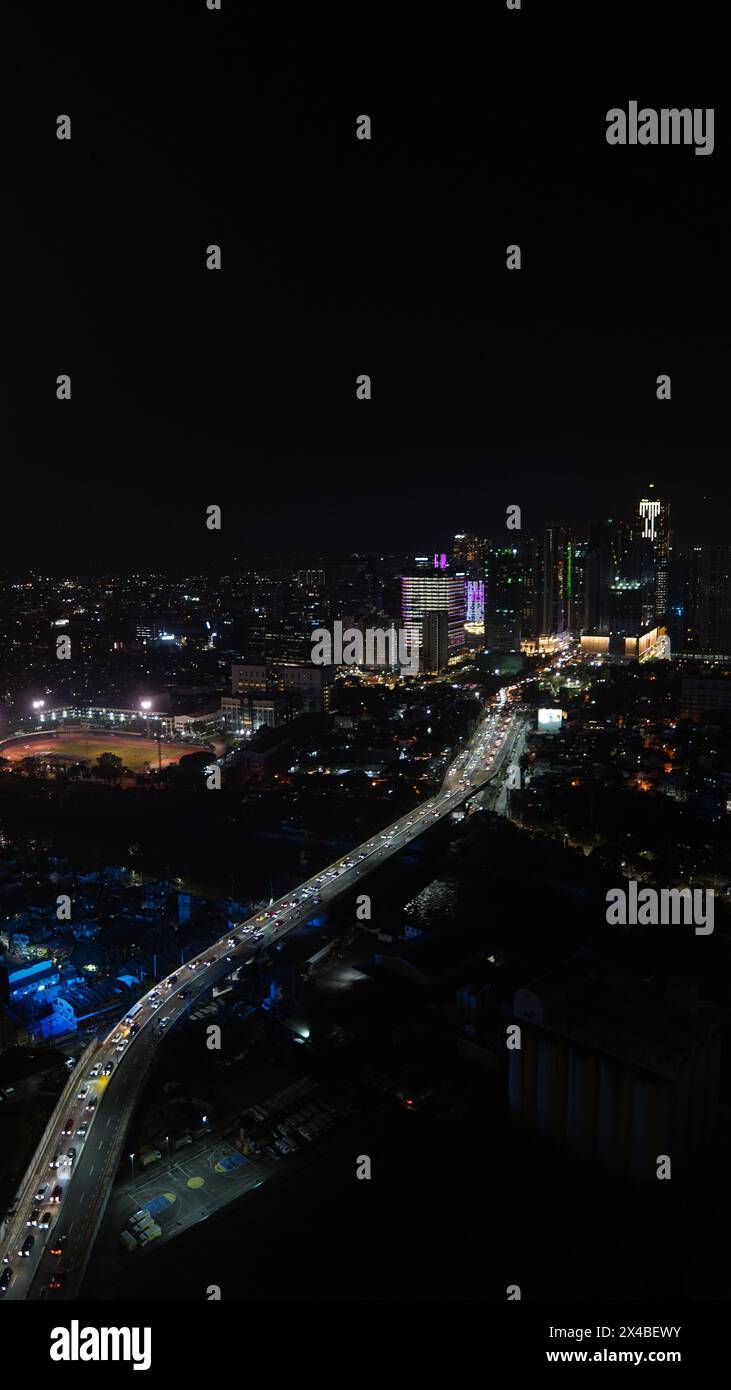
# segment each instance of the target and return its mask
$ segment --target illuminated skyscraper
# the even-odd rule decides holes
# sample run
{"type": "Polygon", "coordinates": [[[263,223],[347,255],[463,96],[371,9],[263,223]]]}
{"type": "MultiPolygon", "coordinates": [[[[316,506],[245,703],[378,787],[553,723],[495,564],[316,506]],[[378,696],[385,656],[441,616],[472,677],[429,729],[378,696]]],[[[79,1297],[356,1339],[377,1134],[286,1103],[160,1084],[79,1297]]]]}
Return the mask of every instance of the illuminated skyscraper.
{"type": "Polygon", "coordinates": [[[481,578],[484,565],[487,543],[484,539],[475,535],[463,533],[457,533],[453,540],[452,559],[454,569],[464,572],[468,578],[481,578]]]}
{"type": "Polygon", "coordinates": [[[526,534],[521,540],[520,545],[522,558],[521,595],[521,638],[536,641],[542,632],[543,554],[543,539],[540,533],[526,534]]]}
{"type": "Polygon", "coordinates": [[[635,529],[637,539],[644,542],[651,550],[654,573],[654,617],[661,621],[666,617],[668,605],[668,572],[671,543],[669,512],[669,505],[661,502],[654,489],[655,485],[650,483],[647,495],[637,502],[635,512],[635,529]]]}
{"type": "Polygon", "coordinates": [[[488,545],[485,563],[485,640],[487,648],[499,652],[519,651],[520,647],[522,606],[523,561],[519,545],[515,542],[503,545],[488,545]]]}
{"type": "Polygon", "coordinates": [[[485,591],[484,580],[475,580],[467,579],[466,584],[466,622],[476,627],[484,627],[485,591]]]}
{"type": "Polygon", "coordinates": [[[588,541],[572,539],[570,543],[571,559],[569,599],[569,624],[573,635],[580,635],[585,622],[586,602],[586,571],[588,548],[588,541]]]}
{"type": "MultiPolygon", "coordinates": [[[[466,593],[464,576],[451,574],[437,570],[430,574],[423,572],[401,577],[401,608],[403,625],[409,645],[417,647],[421,655],[424,644],[424,616],[428,613],[444,613],[447,627],[447,654],[452,657],[463,648],[465,640],[464,627],[466,616],[466,593]]],[[[437,638],[436,643],[431,643],[430,664],[433,660],[433,648],[443,650],[443,639],[437,638]]]]}
{"type": "Polygon", "coordinates": [[[560,635],[568,631],[571,621],[571,605],[573,590],[573,555],[569,533],[564,526],[551,526],[546,529],[544,536],[543,561],[543,585],[542,632],[546,635],[560,635]]]}

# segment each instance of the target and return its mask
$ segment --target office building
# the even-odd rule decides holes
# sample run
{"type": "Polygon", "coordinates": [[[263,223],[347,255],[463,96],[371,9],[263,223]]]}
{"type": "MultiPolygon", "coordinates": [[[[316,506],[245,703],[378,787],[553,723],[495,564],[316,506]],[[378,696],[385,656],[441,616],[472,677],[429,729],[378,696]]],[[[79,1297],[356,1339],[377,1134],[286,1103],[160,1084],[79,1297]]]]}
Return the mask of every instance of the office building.
{"type": "Polygon", "coordinates": [[[539,533],[532,533],[523,537],[520,542],[520,548],[522,560],[521,571],[521,640],[537,650],[538,637],[542,634],[543,602],[543,536],[539,533]]]}
{"type": "Polygon", "coordinates": [[[520,650],[522,603],[523,560],[519,543],[509,543],[504,545],[488,544],[485,562],[485,642],[488,649],[498,652],[516,652],[520,650]]]}
{"type": "Polygon", "coordinates": [[[459,533],[453,537],[452,558],[452,566],[455,571],[461,571],[469,578],[481,578],[484,567],[486,550],[488,543],[484,539],[473,534],[459,533]]]}
{"type": "Polygon", "coordinates": [[[688,587],[687,642],[688,651],[704,655],[731,655],[731,546],[715,547],[697,546],[691,551],[688,587]]]}
{"type": "Polygon", "coordinates": [[[541,632],[547,635],[561,635],[569,632],[571,623],[571,607],[573,588],[573,558],[570,535],[566,527],[560,526],[551,526],[545,529],[543,548],[542,581],[542,611],[541,632]]]}
{"type": "MultiPolygon", "coordinates": [[[[430,573],[424,572],[401,576],[401,613],[403,625],[410,648],[417,648],[422,659],[424,617],[428,612],[446,614],[448,659],[457,655],[465,647],[466,593],[464,576],[437,570],[430,573]]],[[[434,657],[433,636],[429,639],[432,644],[430,651],[430,661],[434,657]]]]}
{"type": "Polygon", "coordinates": [[[654,604],[653,618],[659,621],[666,621],[668,606],[669,563],[671,547],[670,520],[669,506],[661,501],[655,490],[655,485],[650,483],[646,496],[637,502],[635,512],[635,526],[637,538],[648,543],[651,551],[653,576],[654,604]]]}

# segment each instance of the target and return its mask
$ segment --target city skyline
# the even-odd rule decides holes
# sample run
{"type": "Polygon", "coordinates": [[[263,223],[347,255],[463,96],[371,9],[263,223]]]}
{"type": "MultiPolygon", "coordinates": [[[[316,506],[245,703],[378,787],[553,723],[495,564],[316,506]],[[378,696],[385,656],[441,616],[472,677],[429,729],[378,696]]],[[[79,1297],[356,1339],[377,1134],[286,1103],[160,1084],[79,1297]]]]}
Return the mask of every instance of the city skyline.
{"type": "Polygon", "coordinates": [[[127,1363],[201,1381],[251,1304],[468,1303],[514,1361],[682,1361],[692,1370],[694,1329],[706,1358],[729,1296],[731,1044],[731,581],[727,284],[731,207],[726,109],[709,74],[713,16],[677,21],[658,0],[598,7],[499,0],[451,19],[359,13],[268,15],[228,0],[185,0],[138,9],[10,4],[1,30],[11,62],[4,168],[7,196],[0,573],[0,1291],[9,1337],[43,1376],[116,1338],[127,1363]],[[169,1307],[195,1305],[196,1335],[169,1307]]]}

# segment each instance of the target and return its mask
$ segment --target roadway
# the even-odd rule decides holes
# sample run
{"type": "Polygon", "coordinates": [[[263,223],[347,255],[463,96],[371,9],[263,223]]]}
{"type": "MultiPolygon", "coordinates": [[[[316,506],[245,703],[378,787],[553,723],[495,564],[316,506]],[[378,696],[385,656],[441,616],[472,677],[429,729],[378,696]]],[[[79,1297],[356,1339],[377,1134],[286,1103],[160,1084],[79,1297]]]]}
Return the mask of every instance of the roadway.
{"type": "Polygon", "coordinates": [[[176,970],[147,993],[76,1068],[72,1103],[60,1102],[48,1130],[49,1138],[24,1180],[22,1191],[30,1194],[17,1207],[5,1237],[3,1271],[12,1270],[12,1279],[4,1294],[5,1300],[73,1297],[80,1283],[109,1195],[134,1106],[159,1044],[202,993],[308,920],[456,808],[498,774],[514,747],[520,724],[509,709],[490,708],[468,744],[450,766],[438,793],[271,905],[235,927],[212,946],[176,970]],[[35,1211],[37,1222],[49,1215],[50,1228],[26,1224],[35,1211]],[[20,1253],[29,1235],[34,1239],[29,1255],[20,1253]]]}

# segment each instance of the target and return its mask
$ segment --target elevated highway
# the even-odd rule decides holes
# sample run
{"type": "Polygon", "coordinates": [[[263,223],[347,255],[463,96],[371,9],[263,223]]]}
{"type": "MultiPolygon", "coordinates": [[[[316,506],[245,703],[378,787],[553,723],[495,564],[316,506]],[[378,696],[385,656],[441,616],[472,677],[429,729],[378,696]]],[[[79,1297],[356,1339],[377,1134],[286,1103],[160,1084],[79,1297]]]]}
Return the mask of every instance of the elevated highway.
{"type": "Polygon", "coordinates": [[[369,873],[467,801],[499,773],[512,753],[520,727],[519,718],[508,711],[492,707],[481,721],[469,743],[449,767],[439,792],[260,912],[238,924],[219,941],[157,984],[102,1041],[88,1051],[76,1068],[23,1181],[13,1213],[5,1220],[2,1247],[11,1278],[3,1297],[5,1301],[38,1297],[73,1299],[77,1294],[121,1158],[126,1158],[125,1140],[129,1122],[158,1048],[199,997],[262,950],[293,931],[344,893],[353,890],[369,873]],[[50,1228],[27,1224],[34,1211],[38,1222],[50,1212],[50,1228]],[[29,1253],[21,1253],[31,1236],[29,1253]]]}

